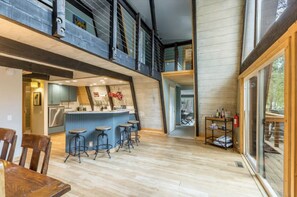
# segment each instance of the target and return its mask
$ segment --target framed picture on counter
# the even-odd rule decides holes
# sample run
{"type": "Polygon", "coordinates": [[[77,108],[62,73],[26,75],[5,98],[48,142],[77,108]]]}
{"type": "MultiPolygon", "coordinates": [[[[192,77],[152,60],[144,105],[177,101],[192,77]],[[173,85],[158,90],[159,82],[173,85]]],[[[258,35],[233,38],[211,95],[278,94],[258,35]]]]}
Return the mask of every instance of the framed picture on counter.
{"type": "Polygon", "coordinates": [[[41,92],[33,92],[33,105],[36,106],[41,106],[41,92]]]}

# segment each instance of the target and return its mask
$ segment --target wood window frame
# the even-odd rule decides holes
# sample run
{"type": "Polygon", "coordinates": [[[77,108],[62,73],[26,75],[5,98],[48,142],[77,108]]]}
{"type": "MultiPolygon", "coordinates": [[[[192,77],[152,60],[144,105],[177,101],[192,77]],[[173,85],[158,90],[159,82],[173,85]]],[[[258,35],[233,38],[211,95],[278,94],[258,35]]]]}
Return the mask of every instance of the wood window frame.
{"type": "Polygon", "coordinates": [[[244,82],[245,78],[251,74],[264,67],[266,63],[277,57],[280,53],[284,53],[285,57],[285,88],[284,93],[285,97],[284,100],[285,104],[284,119],[284,196],[294,196],[297,192],[297,94],[296,90],[297,86],[297,54],[297,23],[294,23],[281,37],[258,58],[243,72],[239,75],[240,97],[240,113],[242,116],[240,119],[240,153],[245,154],[244,145],[245,136],[244,133],[244,118],[244,82]]]}

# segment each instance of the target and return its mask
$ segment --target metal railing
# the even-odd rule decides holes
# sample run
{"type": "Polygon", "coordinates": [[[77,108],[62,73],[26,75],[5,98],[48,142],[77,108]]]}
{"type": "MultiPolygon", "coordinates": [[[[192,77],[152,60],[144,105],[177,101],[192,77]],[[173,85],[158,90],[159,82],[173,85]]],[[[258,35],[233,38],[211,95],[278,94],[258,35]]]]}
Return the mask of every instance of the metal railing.
{"type": "MultiPolygon", "coordinates": [[[[117,55],[111,51],[119,50],[126,54],[131,58],[135,60],[135,69],[137,69],[138,62],[149,67],[151,72],[154,70],[160,72],[164,70],[164,47],[160,40],[155,36],[153,36],[152,30],[143,22],[132,8],[123,0],[65,0],[65,19],[93,35],[99,38],[110,46],[110,58],[115,59],[117,55]],[[153,45],[155,49],[151,49],[153,45]]],[[[51,3],[58,0],[43,0],[51,3]]]]}
{"type": "Polygon", "coordinates": [[[130,57],[135,58],[136,42],[136,22],[130,14],[118,3],[117,10],[118,23],[117,40],[117,48],[119,49],[130,56],[130,57]]]}
{"type": "Polygon", "coordinates": [[[154,70],[158,71],[159,72],[163,72],[164,68],[163,64],[164,60],[164,51],[163,46],[161,42],[161,41],[156,38],[154,39],[155,45],[154,44],[155,48],[155,56],[154,61],[155,59],[154,66],[154,70]]]}
{"type": "Polygon", "coordinates": [[[183,45],[177,45],[173,47],[169,47],[164,49],[164,60],[165,62],[164,67],[164,71],[166,72],[175,71],[188,70],[192,70],[193,68],[192,48],[192,45],[190,44],[185,44],[183,45]]]}

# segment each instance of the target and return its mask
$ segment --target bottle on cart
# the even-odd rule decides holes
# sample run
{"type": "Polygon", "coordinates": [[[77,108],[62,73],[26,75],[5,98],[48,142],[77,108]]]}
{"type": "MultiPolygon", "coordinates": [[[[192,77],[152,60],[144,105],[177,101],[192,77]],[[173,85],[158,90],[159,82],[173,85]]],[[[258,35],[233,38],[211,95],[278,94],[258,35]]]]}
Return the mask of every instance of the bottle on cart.
{"type": "Polygon", "coordinates": [[[218,118],[220,117],[220,112],[218,110],[217,108],[216,115],[215,117],[218,118]]]}
{"type": "Polygon", "coordinates": [[[221,113],[221,118],[225,118],[225,115],[224,108],[222,108],[221,113]]]}

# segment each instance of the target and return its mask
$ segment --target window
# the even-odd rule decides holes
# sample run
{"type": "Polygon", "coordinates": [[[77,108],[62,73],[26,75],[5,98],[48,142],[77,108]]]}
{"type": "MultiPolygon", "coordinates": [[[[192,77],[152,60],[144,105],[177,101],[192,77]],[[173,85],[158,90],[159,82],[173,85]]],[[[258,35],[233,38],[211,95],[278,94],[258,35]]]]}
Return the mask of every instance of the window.
{"type": "Polygon", "coordinates": [[[258,22],[257,39],[257,43],[259,42],[268,30],[276,20],[280,17],[287,7],[287,0],[258,0],[258,10],[257,17],[258,19],[257,24],[258,22]]]}
{"type": "Polygon", "coordinates": [[[274,23],[274,22],[278,20],[283,13],[285,12],[286,8],[297,0],[246,0],[246,6],[244,30],[242,54],[242,63],[246,59],[251,52],[260,41],[274,23]]]}

